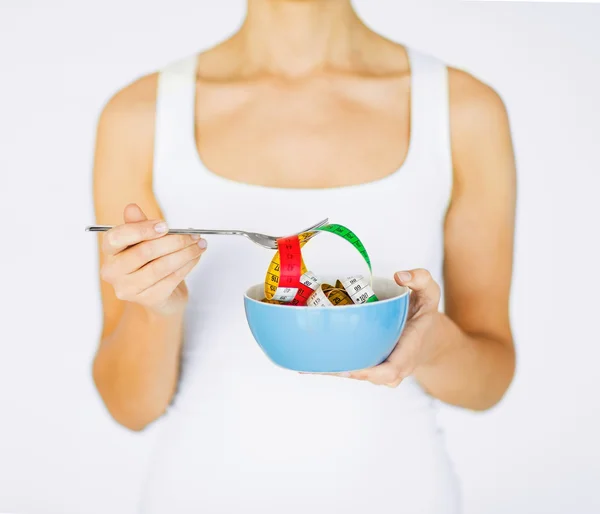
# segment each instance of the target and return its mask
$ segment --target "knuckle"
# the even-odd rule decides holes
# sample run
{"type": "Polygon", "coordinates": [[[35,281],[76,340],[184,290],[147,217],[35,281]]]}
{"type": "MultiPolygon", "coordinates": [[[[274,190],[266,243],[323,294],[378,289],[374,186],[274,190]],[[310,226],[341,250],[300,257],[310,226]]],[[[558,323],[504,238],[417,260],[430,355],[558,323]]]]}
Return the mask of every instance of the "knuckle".
{"type": "Polygon", "coordinates": [[[191,237],[186,235],[178,235],[177,238],[177,246],[180,248],[184,248],[190,245],[191,237]]]}
{"type": "Polygon", "coordinates": [[[135,250],[136,258],[142,261],[146,262],[152,258],[154,253],[153,245],[146,243],[138,244],[135,250]]]}
{"type": "Polygon", "coordinates": [[[382,366],[378,375],[379,382],[386,385],[394,382],[401,378],[400,375],[398,366],[389,362],[388,362],[382,366]]]}
{"type": "Polygon", "coordinates": [[[425,282],[427,282],[433,280],[432,277],[431,273],[426,269],[420,269],[416,271],[419,275],[419,278],[425,282]]]}
{"type": "Polygon", "coordinates": [[[101,267],[100,272],[100,276],[103,281],[109,282],[111,281],[113,276],[113,272],[112,267],[108,265],[105,265],[101,267]]]}
{"type": "Polygon", "coordinates": [[[397,370],[397,380],[402,380],[408,377],[412,374],[415,369],[415,362],[414,357],[411,357],[406,363],[397,370]]]}
{"type": "Polygon", "coordinates": [[[160,259],[153,262],[150,266],[148,270],[149,282],[153,284],[157,282],[163,278],[163,271],[165,266],[161,259],[160,259]]]}
{"type": "Polygon", "coordinates": [[[165,276],[171,271],[172,265],[172,256],[167,255],[153,261],[151,268],[151,273],[152,277],[155,282],[161,279],[165,276]]]}
{"type": "Polygon", "coordinates": [[[145,223],[138,228],[138,236],[140,240],[149,239],[155,235],[155,231],[154,231],[153,227],[146,223],[145,223]]]}
{"type": "Polygon", "coordinates": [[[115,295],[117,299],[122,300],[127,300],[128,296],[129,297],[126,290],[122,288],[118,287],[117,286],[114,290],[115,295]]]}
{"type": "Polygon", "coordinates": [[[377,372],[373,372],[368,374],[367,378],[365,379],[374,384],[379,385],[380,385],[384,384],[389,381],[389,379],[386,372],[382,371],[377,372]]]}
{"type": "Polygon", "coordinates": [[[383,383],[392,383],[399,379],[399,375],[397,371],[392,369],[388,371],[381,377],[383,383]]]}
{"type": "Polygon", "coordinates": [[[393,376],[392,383],[400,382],[410,374],[411,373],[406,370],[399,370],[401,369],[397,370],[393,376]]]}
{"type": "Polygon", "coordinates": [[[141,241],[153,238],[156,234],[154,227],[150,222],[147,221],[143,222],[131,223],[130,228],[136,240],[141,241]]]}
{"type": "Polygon", "coordinates": [[[113,248],[117,246],[117,237],[118,237],[115,231],[115,229],[111,229],[105,233],[103,240],[103,250],[105,251],[111,248],[113,248]]]}

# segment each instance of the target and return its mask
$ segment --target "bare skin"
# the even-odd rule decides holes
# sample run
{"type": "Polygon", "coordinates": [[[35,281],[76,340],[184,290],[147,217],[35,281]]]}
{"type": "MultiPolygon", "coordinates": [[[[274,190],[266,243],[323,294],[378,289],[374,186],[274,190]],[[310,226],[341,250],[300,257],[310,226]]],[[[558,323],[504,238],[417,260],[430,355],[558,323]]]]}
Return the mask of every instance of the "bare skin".
{"type": "MultiPolygon", "coordinates": [[[[348,0],[250,0],[246,22],[235,36],[199,56],[196,129],[199,154],[214,173],[242,182],[281,187],[331,187],[369,182],[394,172],[404,162],[410,137],[410,68],[404,48],[370,31],[357,17],[348,0]],[[222,151],[235,146],[238,152],[222,151]]],[[[413,374],[430,394],[448,403],[478,410],[490,408],[502,398],[514,375],[515,357],[508,312],[512,265],[515,200],[515,166],[507,113],[500,98],[492,89],[462,71],[449,70],[454,189],[445,224],[445,314],[438,313],[439,287],[425,270],[408,270],[408,275],[396,274],[397,282],[414,290],[414,303],[405,332],[388,361],[374,368],[351,374],[349,378],[395,387],[406,377],[413,374]]],[[[194,239],[154,233],[151,228],[163,218],[151,189],[154,121],[157,74],[141,78],[116,94],[106,105],[98,125],[93,189],[98,223],[120,224],[100,242],[104,327],[93,370],[96,385],[112,417],[130,429],[141,430],[164,412],[174,393],[178,378],[184,308],[188,298],[184,278],[198,262],[204,249],[194,239]]]]}

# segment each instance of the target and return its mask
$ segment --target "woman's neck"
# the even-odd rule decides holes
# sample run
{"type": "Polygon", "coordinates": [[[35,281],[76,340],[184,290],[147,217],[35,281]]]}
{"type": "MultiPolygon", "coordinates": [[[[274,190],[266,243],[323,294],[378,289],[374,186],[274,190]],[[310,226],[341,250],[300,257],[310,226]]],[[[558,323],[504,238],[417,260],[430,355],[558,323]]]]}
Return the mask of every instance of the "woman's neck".
{"type": "Polygon", "coordinates": [[[357,16],[349,0],[248,0],[248,9],[246,18],[239,32],[234,36],[244,54],[245,67],[270,73],[292,77],[302,76],[319,69],[348,67],[358,44],[370,32],[357,16]]]}

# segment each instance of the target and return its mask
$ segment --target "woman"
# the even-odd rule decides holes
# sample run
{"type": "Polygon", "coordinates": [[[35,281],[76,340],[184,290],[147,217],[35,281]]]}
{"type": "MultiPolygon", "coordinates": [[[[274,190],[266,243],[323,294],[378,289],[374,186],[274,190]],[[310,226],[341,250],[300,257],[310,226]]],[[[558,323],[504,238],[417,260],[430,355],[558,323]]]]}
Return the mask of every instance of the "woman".
{"type": "MultiPolygon", "coordinates": [[[[497,94],[478,80],[427,55],[384,39],[363,25],[348,0],[249,0],[246,21],[234,36],[208,51],[182,59],[125,87],[108,102],[99,120],[94,177],[97,222],[117,225],[100,242],[104,328],[93,368],[94,380],[110,414],[125,427],[140,431],[167,412],[141,501],[142,513],[306,513],[358,512],[458,513],[457,486],[435,418],[435,399],[469,409],[486,410],[501,400],[512,379],[515,359],[508,314],[515,201],[515,169],[507,114],[497,94]],[[166,234],[166,219],[171,227],[243,228],[274,234],[288,234],[327,216],[359,233],[368,248],[376,275],[389,276],[412,290],[410,319],[390,359],[375,368],[338,376],[299,374],[274,367],[251,339],[240,298],[244,289],[262,279],[272,254],[239,238],[204,239],[166,234]]],[[[313,271],[333,259],[321,238],[304,247],[313,271]]]]}

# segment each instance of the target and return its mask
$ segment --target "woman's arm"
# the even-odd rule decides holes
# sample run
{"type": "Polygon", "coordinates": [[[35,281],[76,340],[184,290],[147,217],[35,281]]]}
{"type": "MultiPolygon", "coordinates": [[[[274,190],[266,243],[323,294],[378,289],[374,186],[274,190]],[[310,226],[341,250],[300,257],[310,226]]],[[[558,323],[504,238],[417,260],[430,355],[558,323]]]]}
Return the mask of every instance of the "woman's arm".
{"type": "Polygon", "coordinates": [[[509,319],[509,294],[511,285],[516,186],[514,157],[507,114],[502,101],[494,91],[465,73],[451,69],[450,76],[451,129],[454,170],[454,184],[451,203],[445,223],[445,314],[438,313],[439,287],[425,270],[413,270],[407,278],[396,277],[397,282],[413,289],[410,318],[398,345],[386,363],[373,369],[351,374],[353,378],[365,379],[380,384],[396,386],[408,375],[413,375],[430,394],[448,403],[476,410],[488,409],[501,399],[511,382],[515,367],[515,355],[509,319]]]}
{"type": "Polygon", "coordinates": [[[509,318],[509,303],[512,269],[516,190],[516,170],[508,118],[503,102],[493,90],[464,73],[452,70],[450,76],[451,133],[455,175],[452,199],[445,225],[445,315],[436,316],[430,336],[439,341],[438,357],[416,372],[416,376],[429,392],[446,402],[475,409],[486,409],[499,401],[511,383],[515,367],[515,355],[509,318]]]}
{"type": "Polygon", "coordinates": [[[133,430],[140,430],[164,413],[176,389],[179,371],[179,358],[182,341],[183,312],[187,298],[187,291],[182,280],[196,263],[202,250],[192,238],[157,233],[153,228],[163,217],[152,192],[152,165],[156,92],[156,76],[148,76],[127,87],[112,98],[105,107],[98,124],[94,169],[94,200],[97,223],[119,225],[100,238],[101,293],[104,316],[101,340],[93,365],[93,377],[97,388],[110,414],[121,424],[133,430]]]}

